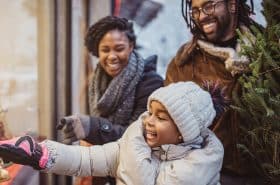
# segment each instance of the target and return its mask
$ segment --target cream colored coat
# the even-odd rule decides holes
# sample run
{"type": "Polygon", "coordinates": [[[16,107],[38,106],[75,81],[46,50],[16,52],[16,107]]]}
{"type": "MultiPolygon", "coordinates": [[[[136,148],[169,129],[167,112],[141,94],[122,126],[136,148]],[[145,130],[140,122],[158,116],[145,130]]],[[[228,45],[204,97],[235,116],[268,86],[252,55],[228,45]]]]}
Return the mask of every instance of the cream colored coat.
{"type": "Polygon", "coordinates": [[[77,176],[111,176],[116,178],[117,185],[205,185],[215,185],[219,184],[219,179],[223,158],[223,149],[222,145],[215,135],[208,128],[202,133],[205,145],[202,149],[186,150],[185,147],[178,145],[163,145],[161,155],[155,155],[145,141],[143,135],[142,121],[140,117],[138,120],[128,127],[122,138],[116,142],[112,142],[104,145],[99,145],[90,147],[74,146],[69,146],[51,141],[46,142],[47,147],[55,158],[55,163],[46,171],[58,174],[77,176]]]}

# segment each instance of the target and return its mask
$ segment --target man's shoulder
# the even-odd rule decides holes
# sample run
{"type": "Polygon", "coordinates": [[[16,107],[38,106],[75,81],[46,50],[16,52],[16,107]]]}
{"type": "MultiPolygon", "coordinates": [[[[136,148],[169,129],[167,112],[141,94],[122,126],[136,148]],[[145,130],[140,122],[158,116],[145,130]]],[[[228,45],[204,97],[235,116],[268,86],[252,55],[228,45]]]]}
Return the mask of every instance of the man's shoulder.
{"type": "Polygon", "coordinates": [[[184,51],[191,49],[190,48],[193,43],[193,41],[191,40],[189,41],[188,41],[180,46],[176,54],[177,57],[177,55],[181,55],[185,52],[184,51]]]}
{"type": "Polygon", "coordinates": [[[172,65],[173,67],[177,66],[181,66],[183,62],[184,64],[189,58],[193,52],[193,51],[196,46],[196,45],[195,41],[191,40],[187,42],[180,46],[180,47],[177,52],[175,56],[169,64],[170,68],[172,65]]]}

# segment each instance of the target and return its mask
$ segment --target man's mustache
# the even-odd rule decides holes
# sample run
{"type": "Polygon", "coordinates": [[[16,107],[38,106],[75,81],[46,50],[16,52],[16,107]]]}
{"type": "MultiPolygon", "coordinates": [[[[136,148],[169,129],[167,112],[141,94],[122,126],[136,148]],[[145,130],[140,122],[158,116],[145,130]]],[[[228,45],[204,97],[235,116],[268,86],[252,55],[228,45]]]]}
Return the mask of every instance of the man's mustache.
{"type": "Polygon", "coordinates": [[[216,21],[215,17],[210,16],[212,17],[207,16],[209,17],[207,17],[201,21],[198,22],[199,25],[203,25],[208,23],[214,20],[216,21]]]}

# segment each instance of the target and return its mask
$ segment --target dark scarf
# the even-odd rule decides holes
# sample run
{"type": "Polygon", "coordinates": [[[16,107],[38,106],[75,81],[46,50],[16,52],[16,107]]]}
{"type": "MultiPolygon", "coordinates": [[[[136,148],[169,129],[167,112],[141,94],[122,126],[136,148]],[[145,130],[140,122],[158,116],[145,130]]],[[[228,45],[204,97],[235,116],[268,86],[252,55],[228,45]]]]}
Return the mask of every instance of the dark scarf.
{"type": "Polygon", "coordinates": [[[141,79],[144,69],[144,61],[134,50],[130,56],[128,65],[117,76],[112,79],[103,69],[98,63],[94,77],[90,82],[89,87],[89,103],[90,115],[93,116],[103,117],[108,119],[115,124],[115,123],[119,124],[126,125],[131,117],[134,107],[136,87],[141,79]]]}

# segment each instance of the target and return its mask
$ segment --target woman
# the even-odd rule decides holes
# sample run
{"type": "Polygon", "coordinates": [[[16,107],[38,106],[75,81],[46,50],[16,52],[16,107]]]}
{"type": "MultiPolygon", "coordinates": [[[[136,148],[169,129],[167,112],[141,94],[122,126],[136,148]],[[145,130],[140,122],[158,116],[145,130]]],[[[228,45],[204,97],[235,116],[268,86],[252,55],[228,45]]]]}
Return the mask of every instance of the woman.
{"type": "MultiPolygon", "coordinates": [[[[89,29],[85,39],[85,44],[89,52],[98,58],[99,62],[93,77],[89,83],[89,104],[90,116],[82,115],[75,115],[64,118],[58,126],[63,132],[63,142],[68,144],[79,139],[83,139],[93,144],[102,144],[116,140],[120,138],[130,123],[136,120],[140,114],[146,111],[146,105],[148,96],[156,89],[163,86],[163,80],[156,72],[156,57],[150,57],[145,60],[135,51],[136,39],[134,32],[132,23],[126,19],[112,16],[108,16],[101,19],[92,26],[89,29]]],[[[98,180],[95,177],[95,182],[98,180]]]]}

